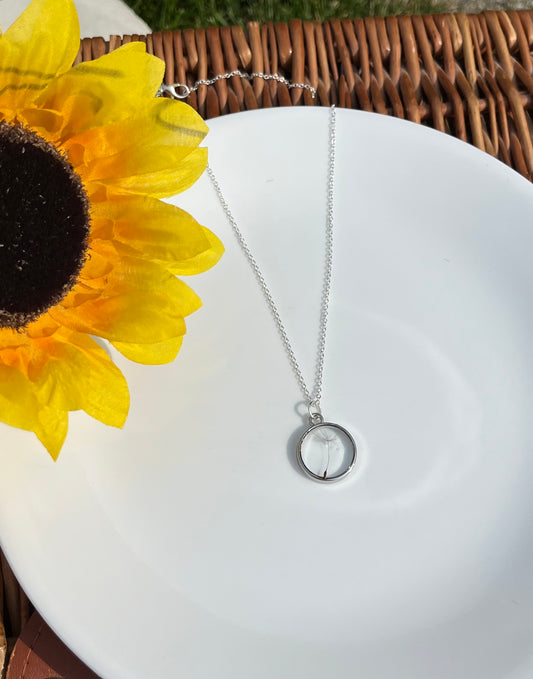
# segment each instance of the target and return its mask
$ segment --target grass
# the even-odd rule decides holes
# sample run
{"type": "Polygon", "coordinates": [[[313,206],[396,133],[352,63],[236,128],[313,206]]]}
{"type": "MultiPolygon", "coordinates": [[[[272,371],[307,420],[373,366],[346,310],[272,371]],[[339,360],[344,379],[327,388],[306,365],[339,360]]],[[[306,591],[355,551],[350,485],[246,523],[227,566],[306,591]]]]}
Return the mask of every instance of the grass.
{"type": "Polygon", "coordinates": [[[294,18],[324,21],[336,18],[340,19],[369,16],[383,16],[402,13],[421,14],[444,10],[444,4],[438,0],[350,0],[242,0],[126,0],[127,4],[155,30],[193,28],[238,24],[243,25],[252,20],[263,22],[287,21],[294,18]]]}

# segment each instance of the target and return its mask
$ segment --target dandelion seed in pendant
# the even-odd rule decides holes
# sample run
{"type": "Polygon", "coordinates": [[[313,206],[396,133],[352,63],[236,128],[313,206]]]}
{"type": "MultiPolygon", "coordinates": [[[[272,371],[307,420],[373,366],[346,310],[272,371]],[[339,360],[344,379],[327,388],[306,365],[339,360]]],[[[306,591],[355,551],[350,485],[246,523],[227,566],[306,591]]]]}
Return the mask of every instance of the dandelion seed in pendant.
{"type": "Polygon", "coordinates": [[[328,422],[322,422],[310,426],[305,432],[298,443],[297,459],[302,471],[311,478],[318,481],[329,482],[339,480],[349,474],[355,465],[357,452],[354,440],[347,430],[339,425],[328,422]]]}

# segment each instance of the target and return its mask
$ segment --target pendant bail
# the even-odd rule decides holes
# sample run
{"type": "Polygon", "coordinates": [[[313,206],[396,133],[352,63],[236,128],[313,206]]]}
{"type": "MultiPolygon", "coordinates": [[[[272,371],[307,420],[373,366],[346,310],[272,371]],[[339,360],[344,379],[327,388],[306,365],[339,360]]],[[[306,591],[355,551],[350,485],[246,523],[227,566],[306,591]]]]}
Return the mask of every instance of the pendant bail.
{"type": "Polygon", "coordinates": [[[311,400],[308,405],[309,421],[310,424],[313,425],[321,424],[324,420],[319,404],[317,400],[311,400]]]}

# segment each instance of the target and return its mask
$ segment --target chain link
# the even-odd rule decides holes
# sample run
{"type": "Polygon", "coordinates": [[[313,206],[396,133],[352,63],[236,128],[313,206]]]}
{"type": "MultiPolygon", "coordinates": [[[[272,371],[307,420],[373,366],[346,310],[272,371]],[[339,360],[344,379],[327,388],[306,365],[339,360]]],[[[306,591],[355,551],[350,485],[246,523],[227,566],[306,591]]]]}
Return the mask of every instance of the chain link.
{"type": "Polygon", "coordinates": [[[335,156],[336,136],[336,107],[331,105],[329,121],[329,140],[327,186],[326,234],[325,243],[325,264],[322,291],[315,378],[313,390],[309,390],[296,357],[285,327],[274,299],[261,270],[244,237],[232,213],[211,167],[207,166],[207,172],[224,212],[240,246],[250,265],[272,315],[299,386],[311,412],[315,412],[316,416],[320,416],[320,401],[322,393],[323,374],[325,355],[333,260],[334,189],[335,156]]]}
{"type": "Polygon", "coordinates": [[[210,86],[221,80],[229,79],[235,76],[251,81],[255,78],[259,78],[266,81],[271,80],[284,84],[290,89],[303,89],[309,91],[314,99],[317,94],[316,88],[306,83],[293,82],[276,73],[272,74],[268,74],[261,72],[246,73],[237,69],[230,72],[219,74],[211,78],[197,80],[193,85],[189,86],[183,83],[175,83],[170,85],[162,84],[157,92],[157,96],[161,96],[168,92],[174,99],[186,99],[192,92],[196,92],[201,85],[210,86]]]}

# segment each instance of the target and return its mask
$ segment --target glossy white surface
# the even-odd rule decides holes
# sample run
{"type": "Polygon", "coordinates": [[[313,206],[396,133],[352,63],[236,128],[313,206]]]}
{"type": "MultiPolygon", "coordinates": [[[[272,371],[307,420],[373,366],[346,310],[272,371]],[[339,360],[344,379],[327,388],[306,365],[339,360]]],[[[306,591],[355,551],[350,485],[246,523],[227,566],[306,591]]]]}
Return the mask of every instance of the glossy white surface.
{"type": "MultiPolygon", "coordinates": [[[[205,305],[188,323],[189,334],[178,360],[171,366],[149,368],[117,359],[132,387],[132,410],[124,431],[114,431],[75,413],[60,461],[55,466],[29,434],[1,427],[0,540],[31,599],[66,642],[105,679],[278,679],[353,679],[529,679],[533,674],[533,469],[532,430],[533,186],[505,166],[467,145],[434,131],[386,117],[339,110],[334,274],[322,404],[325,416],[349,429],[359,445],[356,471],[345,481],[327,486],[307,480],[298,469],[293,452],[303,425],[296,407],[301,398],[273,323],[206,177],[177,201],[222,237],[228,250],[217,268],[190,281],[205,305]]],[[[328,109],[294,108],[235,114],[210,122],[210,163],[275,295],[305,375],[314,371],[322,266],[328,109]]]]}

